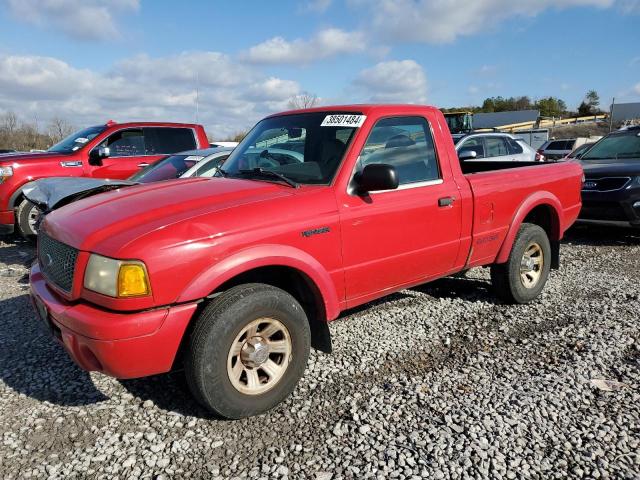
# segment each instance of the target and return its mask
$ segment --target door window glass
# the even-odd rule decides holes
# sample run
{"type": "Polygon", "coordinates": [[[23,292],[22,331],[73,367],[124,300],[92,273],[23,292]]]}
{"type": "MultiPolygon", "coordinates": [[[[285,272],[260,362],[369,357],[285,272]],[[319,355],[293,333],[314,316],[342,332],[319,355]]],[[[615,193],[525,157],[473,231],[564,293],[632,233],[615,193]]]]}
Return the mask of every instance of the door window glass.
{"type": "Polygon", "coordinates": [[[482,138],[477,137],[471,138],[467,140],[459,147],[458,152],[459,153],[466,151],[474,151],[476,154],[476,159],[485,158],[485,153],[484,144],[482,138]]]}
{"type": "Polygon", "coordinates": [[[141,129],[124,129],[126,130],[121,130],[109,136],[101,145],[101,146],[110,148],[109,157],[115,157],[141,156],[145,154],[145,145],[143,133],[141,129]]]}
{"type": "Polygon", "coordinates": [[[485,137],[486,148],[487,152],[486,153],[487,157],[493,157],[509,155],[503,138],[497,137],[485,137]]]}
{"type": "Polygon", "coordinates": [[[430,128],[426,120],[421,117],[395,117],[379,120],[373,128],[360,155],[358,165],[360,170],[369,164],[386,164],[394,166],[398,174],[400,185],[408,184],[438,179],[440,178],[436,154],[430,128]]]}

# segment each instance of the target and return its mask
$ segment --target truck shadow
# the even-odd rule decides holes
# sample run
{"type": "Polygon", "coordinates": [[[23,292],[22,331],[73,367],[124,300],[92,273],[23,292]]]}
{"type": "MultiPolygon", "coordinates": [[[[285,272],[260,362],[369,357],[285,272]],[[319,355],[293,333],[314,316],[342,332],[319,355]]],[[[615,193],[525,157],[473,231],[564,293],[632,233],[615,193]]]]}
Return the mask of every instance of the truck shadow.
{"type": "Polygon", "coordinates": [[[76,406],[93,404],[108,399],[94,385],[89,375],[74,364],[61,346],[54,341],[40,324],[32,309],[28,295],[24,294],[19,296],[0,301],[0,379],[8,388],[34,399],[64,406],[76,406]]]}
{"type": "Polygon", "coordinates": [[[575,225],[566,232],[563,242],[576,245],[591,246],[640,246],[640,228],[630,228],[606,226],[584,225],[575,225]]]}
{"type": "Polygon", "coordinates": [[[414,287],[411,290],[429,295],[435,298],[460,299],[471,302],[479,302],[495,304],[499,304],[500,302],[493,292],[489,281],[465,277],[464,275],[459,275],[444,278],[428,283],[414,287]]]}

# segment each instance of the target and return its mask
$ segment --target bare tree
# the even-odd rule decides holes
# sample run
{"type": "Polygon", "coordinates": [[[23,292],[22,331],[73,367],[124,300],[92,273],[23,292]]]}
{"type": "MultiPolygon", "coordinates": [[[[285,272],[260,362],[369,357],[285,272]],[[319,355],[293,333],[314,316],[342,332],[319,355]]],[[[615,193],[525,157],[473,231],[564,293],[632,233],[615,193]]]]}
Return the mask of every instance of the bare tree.
{"type": "Polygon", "coordinates": [[[317,95],[310,93],[305,91],[291,97],[288,102],[288,107],[291,109],[306,109],[311,108],[317,105],[319,101],[317,95]]]}
{"type": "Polygon", "coordinates": [[[8,111],[1,117],[0,122],[0,129],[7,135],[13,135],[18,125],[18,119],[16,114],[12,111],[8,111]]]}
{"type": "Polygon", "coordinates": [[[49,124],[48,128],[48,132],[52,142],[56,143],[71,134],[75,131],[74,127],[67,121],[59,117],[54,117],[49,124]]]}

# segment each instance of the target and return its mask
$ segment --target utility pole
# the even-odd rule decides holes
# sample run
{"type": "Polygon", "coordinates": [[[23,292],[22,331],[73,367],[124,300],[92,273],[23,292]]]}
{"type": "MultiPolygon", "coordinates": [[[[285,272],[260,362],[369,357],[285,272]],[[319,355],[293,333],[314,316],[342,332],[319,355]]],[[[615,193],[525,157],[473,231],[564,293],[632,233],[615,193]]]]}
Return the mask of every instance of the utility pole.
{"type": "Polygon", "coordinates": [[[196,71],[196,92],[195,105],[196,109],[195,114],[195,124],[199,123],[199,73],[200,72],[196,71]]]}
{"type": "Polygon", "coordinates": [[[612,126],[614,109],[615,101],[615,97],[613,97],[610,109],[609,129],[609,132],[613,131],[612,130],[612,126]]]}

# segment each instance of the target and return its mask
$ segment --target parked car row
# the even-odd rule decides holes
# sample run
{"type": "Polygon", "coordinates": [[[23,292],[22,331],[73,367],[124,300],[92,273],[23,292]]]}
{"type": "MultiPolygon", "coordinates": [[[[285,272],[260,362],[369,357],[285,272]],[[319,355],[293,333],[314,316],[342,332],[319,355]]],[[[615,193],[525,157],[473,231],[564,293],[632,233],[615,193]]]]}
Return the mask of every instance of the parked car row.
{"type": "MultiPolygon", "coordinates": [[[[448,135],[446,119],[437,108],[418,106],[354,105],[315,108],[272,115],[260,121],[208,178],[187,178],[129,185],[75,200],[48,213],[40,224],[37,261],[30,272],[31,298],[43,325],[82,368],[121,378],[143,377],[182,368],[193,396],[210,411],[231,419],[262,413],[278,404],[291,393],[304,371],[311,346],[329,352],[332,342],[327,325],[344,311],[396,291],[479,266],[489,266],[495,293],[508,303],[526,303],[540,296],[551,270],[559,266],[560,239],[579,215],[583,169],[575,162],[505,161],[493,152],[521,155],[526,149],[513,138],[499,136],[500,148],[491,137],[470,137],[462,142],[480,139],[484,158],[479,162],[477,150],[461,161],[448,135]]],[[[72,168],[88,177],[101,168],[129,174],[117,169],[113,136],[118,128],[104,126],[63,142],[70,154],[44,153],[44,166],[74,161],[72,168]]],[[[190,155],[170,156],[138,174],[138,180],[199,167],[199,163],[188,165],[190,155]]],[[[147,149],[146,126],[138,126],[127,146],[123,160],[147,149]]],[[[191,126],[192,135],[179,135],[192,148],[206,146],[196,126],[191,126]]],[[[16,167],[3,185],[13,190],[26,162],[16,167]]],[[[175,131],[167,129],[164,145],[176,137],[175,131]]],[[[131,163],[139,168],[140,157],[131,163]]]]}

